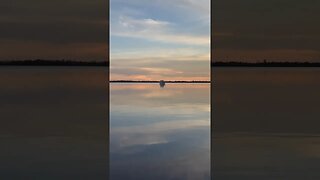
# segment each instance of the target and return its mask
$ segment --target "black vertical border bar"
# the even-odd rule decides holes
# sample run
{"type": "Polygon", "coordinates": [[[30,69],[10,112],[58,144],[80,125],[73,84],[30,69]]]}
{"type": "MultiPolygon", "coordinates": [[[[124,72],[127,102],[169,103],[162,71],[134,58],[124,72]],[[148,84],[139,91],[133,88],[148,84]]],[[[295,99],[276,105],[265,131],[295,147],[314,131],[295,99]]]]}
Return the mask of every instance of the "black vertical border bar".
{"type": "Polygon", "coordinates": [[[110,157],[109,158],[110,149],[109,151],[110,139],[110,97],[110,0],[106,0],[107,5],[106,10],[106,22],[107,20],[106,27],[107,30],[106,35],[107,36],[106,39],[107,46],[106,53],[107,68],[106,82],[107,80],[106,86],[107,92],[107,114],[107,118],[106,137],[106,149],[107,153],[106,158],[106,173],[107,179],[111,179],[109,178],[110,170],[110,165],[109,161],[110,157]]]}
{"type": "Polygon", "coordinates": [[[213,177],[213,158],[214,160],[213,151],[213,144],[214,144],[213,140],[213,136],[214,132],[213,131],[214,127],[213,116],[213,73],[214,73],[212,68],[213,60],[213,28],[214,30],[213,21],[213,2],[211,2],[215,0],[210,0],[210,66],[209,64],[210,68],[210,132],[210,142],[210,167],[211,171],[210,174],[211,180],[215,179],[213,177]]]}

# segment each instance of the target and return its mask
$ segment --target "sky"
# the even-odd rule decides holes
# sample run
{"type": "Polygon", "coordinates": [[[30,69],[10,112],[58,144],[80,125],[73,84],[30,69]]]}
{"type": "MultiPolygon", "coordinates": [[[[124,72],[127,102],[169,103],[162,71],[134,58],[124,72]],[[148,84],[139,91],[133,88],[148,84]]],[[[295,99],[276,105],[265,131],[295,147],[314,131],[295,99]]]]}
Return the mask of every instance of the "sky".
{"type": "Polygon", "coordinates": [[[111,80],[190,80],[209,80],[210,68],[210,0],[151,0],[110,0],[110,64],[111,80]]]}
{"type": "Polygon", "coordinates": [[[107,31],[108,17],[107,11],[108,5],[107,0],[53,0],[49,1],[39,0],[1,0],[0,9],[1,14],[0,19],[1,28],[0,29],[0,60],[42,59],[65,59],[89,61],[106,61],[107,57],[107,49],[108,45],[107,41],[108,35],[107,31]]]}
{"type": "MultiPolygon", "coordinates": [[[[191,76],[202,80],[207,70],[203,68],[209,55],[208,51],[209,17],[210,11],[209,0],[110,0],[111,8],[111,64],[113,68],[113,77],[118,77],[125,72],[130,77],[140,75],[141,71],[166,74],[169,78],[175,73],[184,77],[191,76]],[[170,58],[171,66],[167,64],[170,58]],[[126,69],[130,64],[132,69],[126,69]]],[[[214,0],[212,3],[213,61],[224,60],[260,61],[264,60],[309,61],[320,61],[320,10],[320,1],[314,0],[214,0]]],[[[106,61],[108,53],[107,30],[108,20],[108,0],[56,0],[52,1],[32,0],[2,0],[0,6],[0,60],[33,59],[68,59],[92,61],[106,61]]]]}
{"type": "Polygon", "coordinates": [[[265,60],[282,61],[303,61],[320,62],[320,25],[319,21],[320,17],[320,1],[314,0],[240,0],[214,0],[212,9],[213,17],[212,21],[213,25],[213,61],[220,61],[239,60],[252,62],[265,60]]]}

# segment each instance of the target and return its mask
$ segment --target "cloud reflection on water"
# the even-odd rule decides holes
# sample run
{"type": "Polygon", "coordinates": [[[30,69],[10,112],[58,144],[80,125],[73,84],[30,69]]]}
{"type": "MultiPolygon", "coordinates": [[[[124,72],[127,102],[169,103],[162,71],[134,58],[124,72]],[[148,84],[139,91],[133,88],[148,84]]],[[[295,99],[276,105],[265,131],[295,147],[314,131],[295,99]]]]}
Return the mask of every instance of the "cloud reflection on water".
{"type": "Polygon", "coordinates": [[[110,153],[111,179],[191,179],[210,179],[210,123],[209,85],[202,84],[197,85],[183,84],[167,84],[165,88],[160,88],[158,84],[111,84],[111,103],[110,122],[111,126],[110,130],[111,136],[110,153]]]}

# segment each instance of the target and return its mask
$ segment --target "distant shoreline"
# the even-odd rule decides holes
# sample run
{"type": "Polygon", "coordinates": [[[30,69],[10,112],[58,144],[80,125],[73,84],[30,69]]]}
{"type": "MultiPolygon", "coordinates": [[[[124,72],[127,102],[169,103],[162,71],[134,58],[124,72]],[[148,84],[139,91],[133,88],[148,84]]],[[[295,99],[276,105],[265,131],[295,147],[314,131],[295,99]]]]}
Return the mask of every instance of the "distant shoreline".
{"type": "Polygon", "coordinates": [[[11,61],[0,61],[0,66],[101,66],[108,67],[109,65],[110,64],[106,61],[87,61],[89,62],[83,61],[64,60],[15,60],[11,61]]]}
{"type": "MultiPolygon", "coordinates": [[[[66,60],[49,60],[37,59],[35,60],[4,60],[0,61],[0,66],[96,66],[109,67],[109,62],[107,61],[88,61],[66,60]]],[[[286,61],[280,62],[265,61],[263,62],[254,62],[232,61],[224,62],[220,61],[216,61],[216,62],[211,63],[211,67],[320,67],[320,62],[284,62],[286,61]]]]}
{"type": "MultiPolygon", "coordinates": [[[[111,80],[108,82],[113,83],[158,83],[161,81],[139,81],[123,80],[111,80]]],[[[165,81],[165,83],[211,83],[211,81],[165,81]]]]}
{"type": "Polygon", "coordinates": [[[218,62],[220,61],[212,63],[211,62],[211,67],[320,67],[320,61],[319,63],[315,62],[255,62],[251,63],[247,62],[218,62]]]}

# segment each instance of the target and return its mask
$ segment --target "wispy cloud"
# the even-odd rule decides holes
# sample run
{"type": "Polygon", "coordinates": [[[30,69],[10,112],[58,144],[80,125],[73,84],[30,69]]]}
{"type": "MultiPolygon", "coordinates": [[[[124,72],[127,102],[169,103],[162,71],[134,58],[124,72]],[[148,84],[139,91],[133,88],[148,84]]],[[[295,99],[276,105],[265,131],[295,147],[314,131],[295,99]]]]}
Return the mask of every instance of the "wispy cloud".
{"type": "Polygon", "coordinates": [[[199,45],[208,46],[210,43],[210,39],[208,36],[202,35],[185,34],[181,34],[174,29],[175,24],[170,22],[152,19],[148,18],[142,19],[136,19],[131,17],[121,16],[118,20],[117,24],[111,26],[111,36],[117,36],[133,38],[138,38],[147,40],[152,41],[156,41],[164,43],[184,44],[191,45],[199,45]]]}
{"type": "Polygon", "coordinates": [[[171,0],[170,2],[171,4],[175,4],[176,6],[181,7],[190,11],[194,13],[198,13],[198,17],[200,15],[202,15],[202,17],[206,17],[209,18],[210,16],[210,0],[171,0]]]}
{"type": "MultiPolygon", "coordinates": [[[[182,14],[188,14],[196,18],[200,16],[204,16],[208,18],[209,18],[210,14],[210,0],[153,0],[152,3],[155,6],[159,9],[173,9],[178,12],[182,14]]],[[[129,0],[131,1],[125,0],[112,0],[111,3],[118,3],[125,4],[129,6],[145,6],[149,4],[150,6],[150,0],[129,0]]]]}
{"type": "Polygon", "coordinates": [[[158,60],[165,61],[178,61],[176,60],[185,61],[209,61],[210,57],[209,48],[205,49],[187,48],[163,48],[147,47],[143,49],[134,49],[134,48],[123,51],[112,50],[111,56],[111,60],[112,59],[116,61],[110,62],[113,64],[123,60],[142,61],[158,60]]]}

